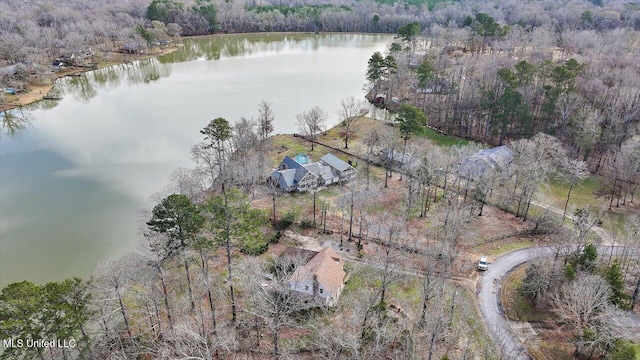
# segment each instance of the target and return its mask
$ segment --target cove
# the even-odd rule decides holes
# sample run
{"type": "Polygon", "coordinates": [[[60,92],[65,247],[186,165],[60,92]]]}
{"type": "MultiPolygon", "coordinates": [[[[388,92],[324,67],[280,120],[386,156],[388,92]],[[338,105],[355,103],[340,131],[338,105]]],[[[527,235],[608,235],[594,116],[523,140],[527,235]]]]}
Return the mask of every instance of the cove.
{"type": "Polygon", "coordinates": [[[348,96],[364,97],[366,62],[374,51],[383,51],[394,39],[389,35],[339,34],[260,34],[218,36],[187,39],[178,51],[164,56],[98,70],[57,81],[54,91],[63,98],[58,101],[41,101],[16,113],[9,132],[5,123],[0,138],[0,287],[23,279],[38,283],[61,280],[73,276],[88,277],[99,262],[136,250],[141,225],[146,220],[141,214],[157,202],[153,195],[163,191],[172,172],[180,167],[193,168],[190,150],[203,136],[198,131],[215,117],[223,117],[233,123],[243,117],[257,117],[257,105],[263,99],[273,102],[276,133],[296,133],[295,115],[318,104],[329,115],[328,126],[337,125],[340,100],[348,96]]]}

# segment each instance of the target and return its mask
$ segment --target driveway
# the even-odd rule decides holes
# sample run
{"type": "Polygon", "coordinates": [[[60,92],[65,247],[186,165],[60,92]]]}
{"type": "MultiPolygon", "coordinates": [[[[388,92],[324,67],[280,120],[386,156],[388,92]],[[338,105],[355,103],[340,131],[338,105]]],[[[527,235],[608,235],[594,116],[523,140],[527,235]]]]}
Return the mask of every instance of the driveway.
{"type": "Polygon", "coordinates": [[[551,247],[536,247],[515,251],[499,258],[489,265],[488,270],[484,271],[479,278],[481,288],[478,297],[478,302],[482,316],[488,331],[494,342],[501,352],[503,357],[511,359],[531,359],[520,342],[511,330],[507,320],[504,317],[499,295],[502,279],[517,266],[536,258],[546,256],[551,256],[555,253],[551,247]]]}

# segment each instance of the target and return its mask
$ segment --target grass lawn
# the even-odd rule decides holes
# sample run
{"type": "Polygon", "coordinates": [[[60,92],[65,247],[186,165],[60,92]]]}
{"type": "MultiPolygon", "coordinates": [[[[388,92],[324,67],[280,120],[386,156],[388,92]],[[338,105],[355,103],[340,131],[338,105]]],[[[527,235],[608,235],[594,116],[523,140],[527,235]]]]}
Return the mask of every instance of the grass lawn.
{"type": "Polygon", "coordinates": [[[487,243],[481,244],[475,247],[471,250],[475,253],[484,255],[488,256],[492,258],[496,258],[502,255],[521,249],[537,245],[532,238],[518,238],[514,237],[514,238],[507,240],[503,240],[487,243]]]}
{"type": "Polygon", "coordinates": [[[549,314],[534,308],[530,301],[520,294],[519,290],[527,267],[525,266],[520,266],[509,275],[504,284],[501,290],[501,296],[506,316],[512,320],[530,322],[545,322],[549,320],[549,314]]]}
{"type": "Polygon", "coordinates": [[[418,278],[412,277],[402,282],[393,284],[392,285],[389,292],[396,298],[404,302],[408,303],[417,308],[421,305],[422,300],[422,296],[420,292],[420,282],[418,278]]]}
{"type": "MultiPolygon", "coordinates": [[[[628,7],[626,8],[632,11],[640,11],[640,6],[639,4],[630,3],[625,5],[628,7]]],[[[640,359],[640,358],[637,357],[637,359],[640,359]]]]}
{"type": "MultiPolygon", "coordinates": [[[[298,154],[305,154],[309,155],[309,162],[315,162],[328,153],[331,153],[338,157],[344,161],[353,160],[344,154],[321,145],[317,144],[313,145],[315,150],[311,151],[311,147],[309,142],[305,141],[300,138],[296,138],[291,135],[281,134],[272,137],[272,151],[270,151],[270,158],[274,167],[278,166],[284,157],[287,156],[294,158],[298,154]]],[[[317,140],[342,149],[343,142],[333,140],[329,131],[326,136],[322,135],[317,135],[317,140]]]]}
{"type": "MultiPolygon", "coordinates": [[[[570,200],[568,206],[567,213],[570,214],[576,209],[582,208],[589,206],[596,208],[607,209],[609,202],[601,197],[596,197],[595,192],[599,189],[602,184],[602,179],[596,176],[591,176],[584,181],[575,185],[571,193],[570,200]]],[[[564,209],[569,185],[557,180],[551,180],[548,188],[542,189],[538,197],[542,201],[551,205],[561,210],[564,209]]],[[[628,215],[615,211],[605,211],[603,215],[603,222],[602,227],[610,231],[622,229],[628,215]]]]}
{"type": "MultiPolygon", "coordinates": [[[[288,135],[276,135],[272,137],[272,145],[273,151],[270,152],[272,164],[275,168],[285,156],[294,156],[301,153],[310,153],[310,145],[301,139],[288,135]]],[[[313,154],[309,154],[315,158],[316,152],[320,151],[322,147],[316,147],[313,154]]]]}
{"type": "Polygon", "coordinates": [[[576,358],[571,355],[570,351],[562,346],[558,346],[558,344],[552,343],[547,343],[543,342],[534,349],[528,349],[529,353],[533,356],[534,359],[543,360],[573,360],[576,358]]]}
{"type": "Polygon", "coordinates": [[[439,133],[431,129],[426,128],[420,135],[430,140],[435,144],[440,146],[449,147],[453,146],[460,145],[464,146],[469,144],[469,141],[465,139],[439,133]]]}
{"type": "MultiPolygon", "coordinates": [[[[594,194],[601,185],[601,179],[595,176],[591,176],[584,181],[575,185],[572,191],[569,203],[569,210],[573,208],[582,208],[588,205],[600,207],[603,203],[603,199],[599,198],[596,198],[594,194]]],[[[569,188],[569,185],[563,182],[556,180],[551,180],[548,188],[542,189],[541,194],[546,196],[549,203],[555,207],[563,210],[569,188]]]]}

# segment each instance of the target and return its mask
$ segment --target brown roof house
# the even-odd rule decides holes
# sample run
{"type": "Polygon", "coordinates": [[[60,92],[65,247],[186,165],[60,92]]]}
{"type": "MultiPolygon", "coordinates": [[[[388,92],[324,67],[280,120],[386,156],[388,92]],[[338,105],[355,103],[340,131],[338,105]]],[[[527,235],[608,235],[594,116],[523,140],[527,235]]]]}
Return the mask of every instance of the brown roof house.
{"type": "Polygon", "coordinates": [[[319,300],[320,304],[331,307],[336,305],[339,297],[344,287],[345,274],[344,267],[344,262],[334,250],[330,247],[325,247],[309,260],[305,265],[299,266],[291,276],[289,282],[291,290],[307,295],[314,300],[319,300]]]}

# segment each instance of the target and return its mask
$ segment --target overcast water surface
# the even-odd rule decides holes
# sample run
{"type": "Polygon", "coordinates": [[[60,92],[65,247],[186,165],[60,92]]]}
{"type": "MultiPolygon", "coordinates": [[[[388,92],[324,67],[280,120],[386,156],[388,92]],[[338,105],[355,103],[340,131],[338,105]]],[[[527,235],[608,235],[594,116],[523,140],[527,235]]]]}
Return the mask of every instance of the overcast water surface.
{"type": "Polygon", "coordinates": [[[273,102],[276,133],[296,132],[294,115],[318,105],[329,114],[329,125],[336,125],[340,99],[349,96],[363,97],[367,60],[374,51],[384,51],[393,38],[385,35],[335,34],[317,35],[265,35],[227,36],[185,40],[185,46],[176,52],[162,57],[99,70],[79,76],[61,79],[54,88],[63,98],[59,101],[42,101],[14,115],[28,120],[25,128],[0,135],[0,288],[12,282],[27,280],[39,283],[61,280],[73,276],[88,277],[100,261],[135,251],[141,219],[139,213],[153,206],[152,196],[167,185],[170,174],[179,167],[194,167],[189,149],[201,139],[200,131],[212,118],[223,117],[233,123],[241,117],[251,118],[257,116],[257,104],[263,99],[273,102]]]}

